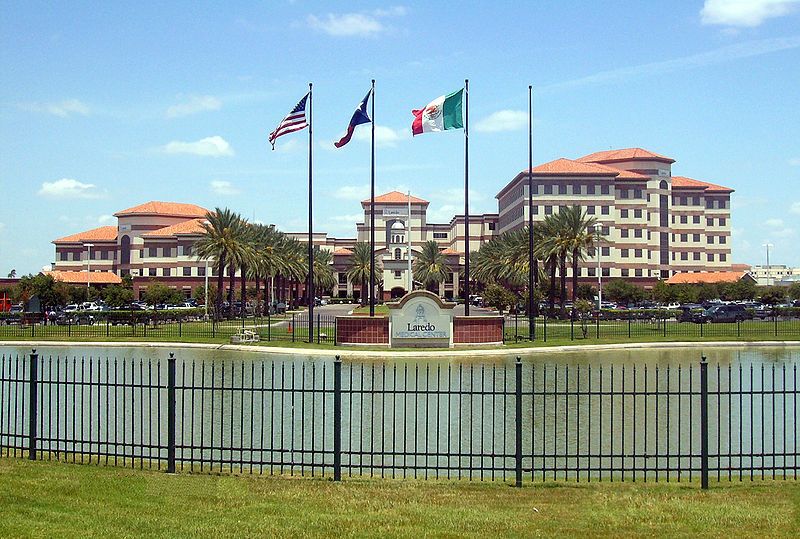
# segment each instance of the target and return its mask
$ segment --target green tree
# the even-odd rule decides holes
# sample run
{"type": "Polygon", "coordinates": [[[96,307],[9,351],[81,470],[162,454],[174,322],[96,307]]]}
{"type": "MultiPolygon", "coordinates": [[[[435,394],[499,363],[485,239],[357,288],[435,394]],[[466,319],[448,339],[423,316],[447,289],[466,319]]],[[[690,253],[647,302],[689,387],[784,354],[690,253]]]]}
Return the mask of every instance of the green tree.
{"type": "Polygon", "coordinates": [[[594,306],[593,303],[585,299],[579,299],[574,302],[574,311],[580,322],[580,328],[584,339],[586,339],[588,334],[589,324],[594,306]]]}
{"type": "Polygon", "coordinates": [[[69,299],[69,286],[62,282],[57,282],[51,275],[40,274],[23,276],[15,287],[12,297],[15,301],[26,303],[34,296],[38,297],[41,304],[42,309],[46,311],[57,308],[66,304],[69,299]]]}
{"type": "Polygon", "coordinates": [[[180,292],[160,283],[151,281],[145,291],[143,298],[146,303],[155,307],[156,309],[159,304],[178,303],[182,298],[180,292]]]}
{"type": "Polygon", "coordinates": [[[127,306],[133,301],[133,290],[117,285],[112,285],[107,287],[103,291],[103,299],[108,306],[116,308],[127,306]]]}
{"type": "MultiPolygon", "coordinates": [[[[429,240],[423,246],[421,251],[414,260],[413,269],[415,280],[421,282],[426,289],[430,290],[435,287],[440,283],[446,280],[447,276],[450,271],[446,264],[446,256],[442,254],[438,245],[435,241],[429,240]]],[[[435,292],[438,290],[431,290],[435,292]]]]}
{"type": "Polygon", "coordinates": [[[616,279],[610,281],[603,289],[604,296],[616,302],[626,304],[633,303],[643,300],[646,294],[642,288],[621,279],[616,279]]]}
{"type": "Polygon", "coordinates": [[[762,287],[760,297],[762,303],[769,305],[775,305],[781,303],[786,297],[787,290],[785,288],[778,286],[770,286],[768,287],[762,287]]]}
{"type": "MultiPolygon", "coordinates": [[[[369,284],[370,276],[371,251],[369,242],[357,242],[354,246],[350,262],[350,266],[346,273],[347,278],[351,283],[360,285],[362,293],[360,299],[361,305],[365,305],[368,299],[369,284]]],[[[382,271],[382,267],[381,263],[376,256],[375,265],[375,274],[377,279],[382,271]]]]}
{"type": "Polygon", "coordinates": [[[17,270],[13,269],[8,273],[8,278],[12,279],[16,278],[16,271],[17,270]]]}
{"type": "MultiPolygon", "coordinates": [[[[314,246],[313,280],[314,280],[315,295],[322,296],[322,292],[331,290],[336,282],[334,275],[332,264],[333,260],[333,256],[331,251],[322,249],[318,246],[314,246]]],[[[309,297],[310,302],[314,299],[309,297]]]]}
{"type": "Polygon", "coordinates": [[[597,289],[593,286],[587,283],[583,283],[578,285],[576,295],[576,299],[580,299],[594,301],[597,295],[597,289]]]}
{"type": "Polygon", "coordinates": [[[673,287],[676,285],[669,285],[663,280],[657,281],[652,290],[652,294],[653,300],[659,303],[666,304],[671,303],[677,300],[677,290],[673,287]]]}
{"type": "Polygon", "coordinates": [[[800,282],[795,282],[790,285],[787,290],[788,296],[795,301],[800,300],[800,282]]]}
{"type": "Polygon", "coordinates": [[[484,302],[488,305],[496,308],[502,315],[505,308],[516,305],[518,298],[514,293],[499,284],[494,283],[487,286],[483,294],[484,302]]]}

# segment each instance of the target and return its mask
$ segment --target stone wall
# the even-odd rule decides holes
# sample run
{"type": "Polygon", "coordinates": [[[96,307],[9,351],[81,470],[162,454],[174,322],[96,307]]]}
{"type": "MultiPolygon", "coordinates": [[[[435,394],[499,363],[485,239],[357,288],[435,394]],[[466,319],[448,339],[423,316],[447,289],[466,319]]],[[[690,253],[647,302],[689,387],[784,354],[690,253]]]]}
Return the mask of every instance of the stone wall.
{"type": "Polygon", "coordinates": [[[479,316],[473,317],[459,316],[455,316],[453,320],[453,340],[455,345],[499,343],[503,343],[503,318],[499,316],[479,316]]]}
{"type": "Polygon", "coordinates": [[[389,345],[389,322],[387,317],[378,317],[372,318],[365,316],[340,316],[336,318],[336,344],[362,344],[385,345],[389,345]]]}

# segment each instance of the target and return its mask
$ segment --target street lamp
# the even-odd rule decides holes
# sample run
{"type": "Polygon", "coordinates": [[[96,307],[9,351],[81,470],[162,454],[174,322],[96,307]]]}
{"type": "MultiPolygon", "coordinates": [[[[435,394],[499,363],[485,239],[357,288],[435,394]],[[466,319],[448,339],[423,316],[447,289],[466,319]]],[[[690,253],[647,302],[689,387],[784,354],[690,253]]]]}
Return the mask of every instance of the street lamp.
{"type": "Polygon", "coordinates": [[[767,286],[771,286],[771,275],[769,258],[770,248],[775,246],[770,243],[766,243],[761,246],[766,247],[766,272],[767,286]]]}
{"type": "Polygon", "coordinates": [[[205,310],[204,317],[206,321],[208,318],[208,298],[209,294],[208,285],[208,281],[209,277],[208,276],[209,270],[208,259],[205,260],[204,284],[204,296],[205,310]]]}
{"type": "MultiPolygon", "coordinates": [[[[95,245],[91,243],[86,243],[85,245],[87,248],[87,293],[90,286],[90,265],[91,253],[91,249],[95,245]]],[[[87,298],[88,300],[88,296],[87,294],[87,298]]]]}
{"type": "Polygon", "coordinates": [[[602,282],[601,259],[601,246],[600,248],[601,234],[599,227],[596,231],[596,245],[595,247],[597,255],[597,266],[598,288],[598,311],[602,310],[602,282]]]}

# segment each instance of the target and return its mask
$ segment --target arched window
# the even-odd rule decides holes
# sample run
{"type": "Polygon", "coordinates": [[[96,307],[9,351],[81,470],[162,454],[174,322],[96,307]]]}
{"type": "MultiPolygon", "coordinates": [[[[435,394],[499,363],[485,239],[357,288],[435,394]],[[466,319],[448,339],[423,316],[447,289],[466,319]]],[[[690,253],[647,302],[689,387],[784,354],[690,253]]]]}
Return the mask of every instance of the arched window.
{"type": "Polygon", "coordinates": [[[667,190],[668,189],[668,185],[666,181],[664,180],[662,180],[659,185],[659,188],[663,190],[667,190]]]}
{"type": "Polygon", "coordinates": [[[394,259],[396,260],[400,260],[402,257],[402,253],[400,248],[396,248],[394,251],[394,259]]]}
{"type": "Polygon", "coordinates": [[[130,240],[130,236],[124,235],[121,239],[121,264],[130,264],[130,255],[131,251],[130,240]]]}

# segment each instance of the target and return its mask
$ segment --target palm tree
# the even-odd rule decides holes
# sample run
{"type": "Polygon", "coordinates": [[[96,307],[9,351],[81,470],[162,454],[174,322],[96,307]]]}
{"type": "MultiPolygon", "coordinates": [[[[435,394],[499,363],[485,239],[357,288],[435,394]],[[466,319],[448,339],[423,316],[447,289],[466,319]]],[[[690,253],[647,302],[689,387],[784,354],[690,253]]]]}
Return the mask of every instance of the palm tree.
{"type": "Polygon", "coordinates": [[[231,254],[240,249],[239,242],[239,236],[242,225],[242,217],[228,209],[215,208],[214,212],[208,212],[202,225],[205,234],[196,244],[196,256],[201,259],[215,259],[217,275],[217,287],[215,301],[215,319],[220,318],[224,281],[224,271],[229,263],[231,254]]]}
{"type": "Polygon", "coordinates": [[[423,246],[421,251],[416,257],[413,266],[414,277],[424,285],[428,289],[433,286],[437,285],[446,279],[450,271],[446,264],[446,257],[440,250],[438,245],[435,241],[429,240],[423,246]]]}
{"type": "MultiPolygon", "coordinates": [[[[361,286],[361,296],[360,301],[362,306],[365,305],[368,297],[368,283],[370,279],[370,265],[372,259],[370,245],[368,242],[357,242],[354,247],[349,268],[346,273],[347,278],[350,282],[361,286]]],[[[379,260],[376,260],[375,272],[377,278],[382,270],[382,266],[379,260]]]]}
{"type": "Polygon", "coordinates": [[[593,249],[597,236],[595,229],[598,220],[594,217],[590,217],[577,206],[573,206],[561,212],[563,216],[562,224],[565,226],[564,233],[569,239],[570,255],[572,266],[572,297],[574,302],[577,298],[578,277],[579,269],[579,263],[583,260],[589,249],[593,249]]]}
{"type": "Polygon", "coordinates": [[[12,278],[10,279],[16,278],[16,271],[17,270],[13,269],[9,272],[8,277],[8,278],[12,278]]]}
{"type": "MultiPolygon", "coordinates": [[[[319,291],[332,289],[336,282],[334,275],[332,264],[333,260],[333,256],[331,251],[322,249],[318,246],[314,246],[313,282],[315,289],[319,291]]],[[[314,299],[309,296],[309,302],[314,299]]]]}

